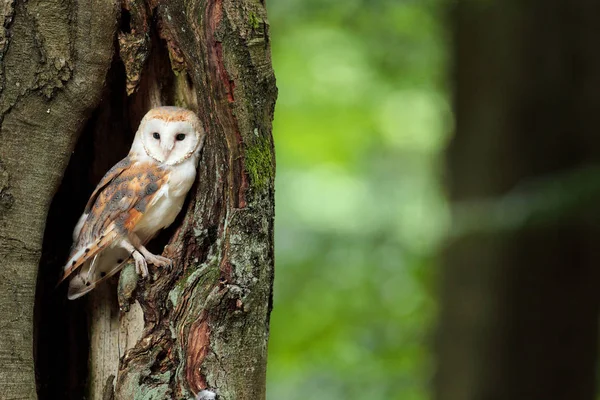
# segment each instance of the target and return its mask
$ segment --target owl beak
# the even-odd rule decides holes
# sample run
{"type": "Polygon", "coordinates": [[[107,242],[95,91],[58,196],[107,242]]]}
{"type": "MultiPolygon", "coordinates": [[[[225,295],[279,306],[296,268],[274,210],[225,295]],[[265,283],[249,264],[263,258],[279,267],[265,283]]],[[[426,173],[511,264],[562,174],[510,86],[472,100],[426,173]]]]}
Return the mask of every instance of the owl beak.
{"type": "Polygon", "coordinates": [[[170,153],[174,146],[174,143],[162,142],[161,141],[161,146],[165,152],[170,153]]]}

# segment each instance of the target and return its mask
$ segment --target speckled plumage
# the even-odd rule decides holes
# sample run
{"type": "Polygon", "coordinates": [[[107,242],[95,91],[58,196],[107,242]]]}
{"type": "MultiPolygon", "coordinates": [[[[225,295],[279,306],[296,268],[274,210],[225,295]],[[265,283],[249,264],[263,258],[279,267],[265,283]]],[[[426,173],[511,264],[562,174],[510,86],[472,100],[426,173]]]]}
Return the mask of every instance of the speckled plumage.
{"type": "Polygon", "coordinates": [[[144,276],[148,274],[147,263],[162,266],[170,265],[172,260],[150,253],[144,245],[161,230],[171,224],[181,209],[186,195],[194,182],[199,154],[203,144],[204,132],[196,115],[189,110],[173,107],[160,107],[149,111],[142,121],[128,155],[107,172],[91,196],[73,234],[74,244],[61,281],[71,276],[68,297],[74,299],[86,294],[102,281],[118,272],[130,256],[134,257],[137,272],[144,276]]]}

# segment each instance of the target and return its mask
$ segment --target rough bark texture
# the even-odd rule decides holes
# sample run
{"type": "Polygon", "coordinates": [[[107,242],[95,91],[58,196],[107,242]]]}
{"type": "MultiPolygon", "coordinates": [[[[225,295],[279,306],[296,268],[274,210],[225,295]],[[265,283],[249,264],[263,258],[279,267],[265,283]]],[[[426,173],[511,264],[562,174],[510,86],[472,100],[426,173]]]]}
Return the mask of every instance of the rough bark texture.
{"type": "Polygon", "coordinates": [[[46,216],[52,197],[58,186],[79,132],[100,99],[104,79],[111,63],[118,8],[114,3],[107,1],[84,1],[34,0],[26,2],[4,0],[0,4],[4,26],[0,28],[0,256],[3,277],[0,281],[0,318],[2,322],[0,340],[0,398],[5,399],[30,399],[36,397],[34,369],[33,318],[37,273],[41,252],[46,216]]]}
{"type": "MultiPolygon", "coordinates": [[[[115,399],[148,398],[188,398],[204,389],[212,390],[222,399],[260,399],[265,397],[265,381],[268,329],[273,271],[273,186],[275,165],[271,129],[276,91],[271,65],[266,14],[263,2],[247,0],[173,1],[163,4],[148,3],[146,18],[143,5],[137,2],[128,2],[131,18],[131,34],[141,36],[146,26],[156,23],[158,36],[165,41],[177,91],[173,94],[181,103],[196,108],[208,134],[199,169],[198,184],[187,209],[187,216],[176,231],[163,254],[176,260],[173,272],[157,271],[153,282],[144,282],[135,297],[143,310],[145,323],[142,336],[132,349],[127,350],[120,364],[115,386],[115,399]],[[155,16],[150,24],[150,12],[155,16]]],[[[146,82],[142,72],[139,91],[155,91],[153,80],[163,75],[150,72],[146,82]]],[[[137,68],[126,61],[129,91],[135,86],[137,68]]],[[[122,278],[119,287],[119,296],[123,307],[131,284],[122,278]]],[[[160,70],[160,65],[154,65],[150,54],[151,69],[160,70]]]]}
{"type": "Polygon", "coordinates": [[[273,273],[274,157],[271,127],[276,96],[275,81],[271,65],[265,4],[257,0],[153,1],[31,1],[3,1],[4,27],[0,40],[2,67],[0,71],[0,250],[4,278],[0,284],[0,315],[4,323],[0,337],[0,399],[36,398],[33,358],[35,340],[37,390],[40,399],[144,399],[191,398],[205,388],[216,393],[219,399],[260,399],[265,397],[266,356],[273,273]],[[196,110],[208,133],[195,184],[180,218],[154,242],[154,251],[175,259],[173,270],[153,270],[152,279],[143,282],[127,267],[120,278],[82,301],[66,302],[64,288],[53,289],[70,244],[70,233],[90,192],[106,170],[126,153],[143,114],[152,106],[173,104],[196,110]],[[32,326],[38,262],[40,267],[36,298],[35,335],[32,326]]]}
{"type": "Polygon", "coordinates": [[[450,192],[455,206],[455,232],[460,233],[445,254],[436,398],[446,400],[489,399],[593,399],[597,380],[596,365],[598,330],[599,235],[597,209],[600,192],[597,167],[600,162],[600,55],[598,51],[600,3],[591,1],[473,1],[459,1],[455,10],[456,135],[448,151],[450,192]]]}

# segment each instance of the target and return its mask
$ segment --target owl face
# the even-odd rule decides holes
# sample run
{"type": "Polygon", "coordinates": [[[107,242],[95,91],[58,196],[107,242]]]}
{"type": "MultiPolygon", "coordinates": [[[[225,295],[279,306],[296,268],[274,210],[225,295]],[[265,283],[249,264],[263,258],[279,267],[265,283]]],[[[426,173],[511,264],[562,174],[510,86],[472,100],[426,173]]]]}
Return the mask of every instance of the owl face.
{"type": "Polygon", "coordinates": [[[174,107],[159,107],[148,112],[143,119],[138,130],[132,149],[140,151],[139,144],[143,147],[143,152],[160,164],[177,165],[199,152],[204,137],[204,133],[199,120],[193,112],[185,109],[174,107]]]}

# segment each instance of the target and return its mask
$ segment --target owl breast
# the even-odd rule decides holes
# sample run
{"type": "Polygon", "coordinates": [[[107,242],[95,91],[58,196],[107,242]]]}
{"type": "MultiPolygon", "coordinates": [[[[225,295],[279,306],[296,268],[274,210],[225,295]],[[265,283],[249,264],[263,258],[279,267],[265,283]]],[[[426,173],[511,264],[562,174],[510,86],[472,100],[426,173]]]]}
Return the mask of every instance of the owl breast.
{"type": "Polygon", "coordinates": [[[152,203],[148,205],[143,217],[134,230],[143,242],[153,237],[158,231],[171,225],[179,213],[183,205],[187,193],[193,184],[196,173],[195,163],[187,161],[179,165],[170,168],[169,175],[166,183],[161,186],[152,203]]]}

